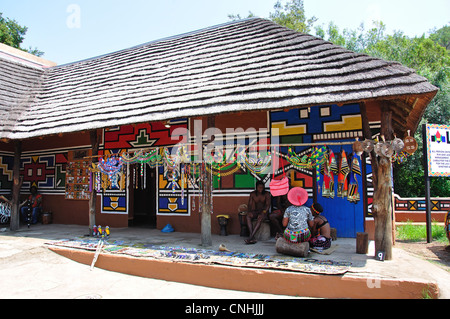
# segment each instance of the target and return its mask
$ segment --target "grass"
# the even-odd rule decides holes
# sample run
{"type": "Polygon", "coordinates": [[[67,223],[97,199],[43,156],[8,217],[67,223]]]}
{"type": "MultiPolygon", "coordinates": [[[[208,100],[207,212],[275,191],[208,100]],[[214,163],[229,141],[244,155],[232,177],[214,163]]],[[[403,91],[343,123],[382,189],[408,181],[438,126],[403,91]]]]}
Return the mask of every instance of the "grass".
{"type": "MultiPolygon", "coordinates": [[[[397,239],[401,240],[416,241],[421,241],[426,240],[427,236],[426,229],[426,225],[421,225],[413,224],[410,220],[405,224],[396,226],[397,235],[397,239]]],[[[448,240],[445,233],[444,226],[438,224],[432,221],[432,239],[441,242],[448,242],[448,240]]]]}

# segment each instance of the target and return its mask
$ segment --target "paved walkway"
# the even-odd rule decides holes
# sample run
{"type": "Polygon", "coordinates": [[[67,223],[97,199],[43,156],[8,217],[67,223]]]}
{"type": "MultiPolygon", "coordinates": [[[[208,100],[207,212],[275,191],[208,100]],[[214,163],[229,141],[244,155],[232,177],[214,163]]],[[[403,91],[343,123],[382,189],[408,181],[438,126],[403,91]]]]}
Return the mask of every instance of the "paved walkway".
{"type": "MultiPolygon", "coordinates": [[[[2,282],[2,298],[75,298],[79,297],[124,298],[222,298],[286,298],[286,296],[230,291],[138,277],[111,272],[96,268],[91,272],[88,266],[80,264],[49,251],[44,244],[52,240],[71,239],[87,235],[88,230],[86,226],[65,225],[38,225],[29,228],[23,227],[18,232],[12,232],[6,229],[0,232],[0,266],[4,273],[10,274],[2,282]]],[[[332,255],[313,254],[312,258],[322,260],[345,261],[353,263],[351,269],[345,276],[362,277],[369,275],[373,278],[405,279],[438,283],[440,290],[440,298],[450,298],[450,274],[437,266],[411,255],[400,249],[394,248],[392,261],[377,262],[373,257],[374,253],[373,242],[369,245],[369,253],[365,255],[355,254],[355,239],[338,238],[335,244],[340,245],[332,255]]],[[[188,247],[201,248],[199,234],[185,233],[163,233],[157,230],[141,228],[125,228],[123,229],[111,229],[111,240],[116,240],[163,245],[181,245],[188,247]]],[[[257,252],[263,254],[275,254],[275,239],[250,245],[244,245],[244,238],[237,235],[223,236],[213,235],[213,249],[217,249],[221,243],[232,251],[247,252],[257,252]]]]}

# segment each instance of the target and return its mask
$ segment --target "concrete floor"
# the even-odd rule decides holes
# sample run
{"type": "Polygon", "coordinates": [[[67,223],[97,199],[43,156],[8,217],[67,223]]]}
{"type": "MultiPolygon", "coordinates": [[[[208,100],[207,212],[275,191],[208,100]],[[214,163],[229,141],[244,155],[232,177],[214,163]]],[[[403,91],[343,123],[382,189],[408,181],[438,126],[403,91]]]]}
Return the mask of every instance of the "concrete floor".
{"type": "MultiPolygon", "coordinates": [[[[381,262],[374,259],[374,243],[370,242],[368,255],[355,254],[356,240],[352,238],[339,238],[333,244],[338,245],[337,249],[330,255],[322,255],[310,252],[310,258],[321,260],[327,260],[351,262],[353,267],[343,277],[349,277],[364,278],[368,276],[375,279],[404,280],[435,283],[439,286],[440,298],[450,299],[450,274],[441,268],[431,263],[413,256],[398,248],[394,248],[393,252],[394,260],[381,262]]],[[[46,225],[37,224],[28,229],[25,225],[18,232],[12,232],[6,229],[0,232],[0,256],[0,262],[3,270],[14,272],[20,269],[8,267],[11,262],[18,262],[25,267],[27,259],[19,260],[18,256],[26,250],[32,254],[32,250],[43,253],[39,260],[44,262],[47,258],[50,262],[56,258],[45,246],[45,242],[56,240],[77,238],[88,234],[87,226],[65,225],[58,225],[54,224],[46,225]]],[[[163,233],[157,229],[137,228],[123,228],[119,229],[111,229],[110,241],[119,240],[130,243],[137,242],[145,244],[164,245],[174,245],[186,247],[202,248],[200,234],[192,233],[163,233]]],[[[272,255],[276,255],[274,239],[250,245],[244,245],[244,238],[237,235],[221,236],[213,234],[212,239],[213,245],[208,249],[218,249],[220,244],[224,244],[229,250],[239,252],[251,252],[272,255]]],[[[229,291],[203,287],[198,287],[207,290],[220,291],[217,298],[225,298],[229,291]]],[[[72,293],[71,296],[77,295],[82,296],[84,291],[89,296],[89,289],[82,289],[77,293],[72,293]]],[[[252,298],[258,294],[241,292],[245,298],[252,298]]],[[[90,273],[89,268],[78,271],[77,275],[90,273]]],[[[275,297],[277,295],[261,294],[262,298],[275,297]]],[[[208,298],[214,298],[214,294],[207,293],[208,298]]],[[[100,269],[94,269],[95,273],[104,272],[100,269]]],[[[13,298],[20,296],[20,290],[17,295],[11,296],[13,298]]],[[[236,293],[231,293],[232,298],[236,297],[236,293]]],[[[179,298],[191,298],[188,296],[179,298]]],[[[137,277],[130,276],[135,280],[137,277]]],[[[152,280],[147,278],[142,280],[152,280]]],[[[94,289],[90,291],[100,291],[94,289]]]]}

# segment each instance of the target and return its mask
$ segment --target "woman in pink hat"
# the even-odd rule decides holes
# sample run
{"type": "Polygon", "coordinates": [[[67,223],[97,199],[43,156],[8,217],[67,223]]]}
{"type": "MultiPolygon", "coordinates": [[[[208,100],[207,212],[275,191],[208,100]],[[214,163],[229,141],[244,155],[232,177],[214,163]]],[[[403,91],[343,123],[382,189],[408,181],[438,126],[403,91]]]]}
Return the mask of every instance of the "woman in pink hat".
{"type": "Polygon", "coordinates": [[[313,227],[313,222],[314,218],[309,207],[303,206],[308,201],[308,194],[306,190],[299,187],[295,187],[290,190],[288,194],[288,200],[293,205],[287,208],[284,214],[282,222],[283,226],[286,227],[283,236],[285,240],[291,243],[296,243],[307,242],[311,236],[309,227],[313,227]]]}

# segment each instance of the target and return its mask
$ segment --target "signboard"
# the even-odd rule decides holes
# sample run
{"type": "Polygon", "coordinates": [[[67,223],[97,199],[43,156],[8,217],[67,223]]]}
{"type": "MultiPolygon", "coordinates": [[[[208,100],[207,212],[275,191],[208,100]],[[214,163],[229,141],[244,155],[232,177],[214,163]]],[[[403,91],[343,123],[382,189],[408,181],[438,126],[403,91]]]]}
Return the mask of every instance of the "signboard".
{"type": "Polygon", "coordinates": [[[426,140],[427,146],[428,168],[428,176],[450,176],[450,125],[426,124],[426,140]]]}

